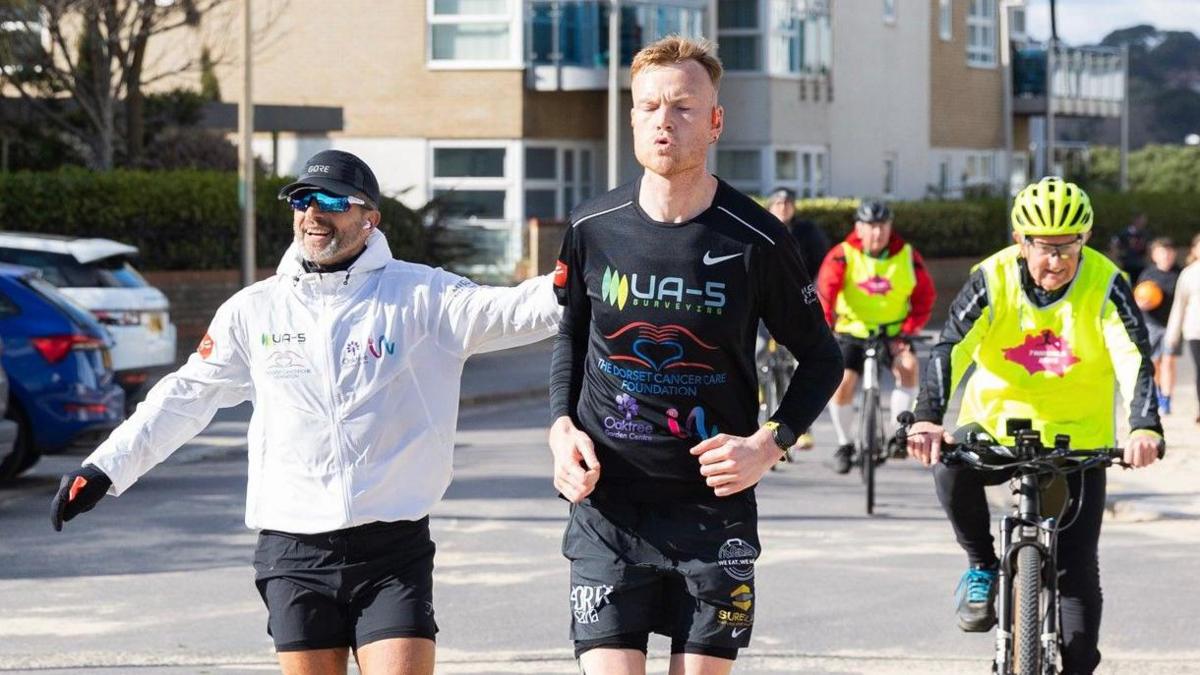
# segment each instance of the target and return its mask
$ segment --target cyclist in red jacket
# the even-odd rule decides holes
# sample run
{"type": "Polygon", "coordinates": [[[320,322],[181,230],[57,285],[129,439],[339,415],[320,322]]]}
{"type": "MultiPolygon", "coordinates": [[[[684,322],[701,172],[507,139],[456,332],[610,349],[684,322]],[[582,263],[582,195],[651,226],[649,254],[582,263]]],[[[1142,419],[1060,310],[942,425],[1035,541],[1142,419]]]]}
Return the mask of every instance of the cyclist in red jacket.
{"type": "MultiPolygon", "coordinates": [[[[839,446],[835,454],[835,470],[842,474],[849,472],[854,460],[854,445],[849,433],[855,389],[864,364],[864,341],[874,329],[885,326],[889,337],[889,353],[884,356],[897,380],[890,401],[893,420],[898,412],[911,409],[918,387],[918,361],[908,338],[921,330],[930,318],[935,298],[935,289],[922,258],[914,248],[893,231],[893,215],[887,204],[864,200],[857,210],[855,226],[846,239],[833,247],[826,256],[818,273],[817,286],[827,322],[833,327],[845,361],[844,378],[828,406],[839,446]]],[[[892,448],[894,456],[904,456],[905,448],[892,448]]]]}

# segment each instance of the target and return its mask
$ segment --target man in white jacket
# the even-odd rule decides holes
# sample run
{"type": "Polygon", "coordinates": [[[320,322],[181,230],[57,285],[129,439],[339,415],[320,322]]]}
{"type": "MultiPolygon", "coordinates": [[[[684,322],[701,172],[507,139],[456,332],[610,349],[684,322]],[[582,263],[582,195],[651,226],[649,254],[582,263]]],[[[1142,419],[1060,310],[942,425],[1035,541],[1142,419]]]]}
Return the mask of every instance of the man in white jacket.
{"type": "Polygon", "coordinates": [[[293,206],[295,238],[273,277],[239,291],[219,308],[206,335],[186,364],[160,382],[134,414],[74,471],[64,476],[51,510],[54,527],[93,507],[105,494],[120,495],[146,472],[207,426],[217,409],[253,401],[249,433],[246,525],[261,531],[255,557],[256,583],[269,612],[268,624],[284,673],[345,673],[350,648],[364,673],[433,673],[435,625],[432,602],[433,544],[429,537],[428,514],[450,483],[461,370],[468,355],[516,346],[548,337],[556,331],[560,312],[548,278],[537,278],[513,288],[487,288],[445,271],[394,259],[379,225],[379,188],[371,169],[355,155],[327,149],[310,158],[300,179],[279,192],[293,206]]]}

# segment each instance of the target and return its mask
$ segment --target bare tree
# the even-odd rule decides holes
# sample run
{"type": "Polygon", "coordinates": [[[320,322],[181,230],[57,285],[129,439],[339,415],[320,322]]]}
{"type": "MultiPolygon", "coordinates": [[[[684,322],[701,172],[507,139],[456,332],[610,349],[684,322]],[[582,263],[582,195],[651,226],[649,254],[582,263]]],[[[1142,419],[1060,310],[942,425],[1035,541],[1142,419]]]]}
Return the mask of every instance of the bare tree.
{"type": "Polygon", "coordinates": [[[141,154],[145,140],[143,87],[149,82],[198,69],[201,52],[172,60],[163,72],[147,73],[146,56],[149,43],[199,26],[203,19],[234,0],[0,0],[0,94],[6,90],[15,92],[42,117],[78,143],[92,168],[106,170],[114,167],[117,149],[122,149],[127,160],[135,163],[141,154]]]}

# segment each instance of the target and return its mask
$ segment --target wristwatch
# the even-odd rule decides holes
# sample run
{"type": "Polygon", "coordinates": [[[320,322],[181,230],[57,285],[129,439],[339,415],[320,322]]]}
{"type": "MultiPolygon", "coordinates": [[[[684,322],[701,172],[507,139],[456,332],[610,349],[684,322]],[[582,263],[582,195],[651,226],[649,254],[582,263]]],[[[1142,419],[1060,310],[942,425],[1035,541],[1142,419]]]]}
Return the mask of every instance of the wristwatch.
{"type": "Polygon", "coordinates": [[[798,438],[797,434],[793,431],[785,424],[774,420],[770,420],[763,425],[767,429],[771,430],[774,442],[784,454],[796,443],[798,438]]]}

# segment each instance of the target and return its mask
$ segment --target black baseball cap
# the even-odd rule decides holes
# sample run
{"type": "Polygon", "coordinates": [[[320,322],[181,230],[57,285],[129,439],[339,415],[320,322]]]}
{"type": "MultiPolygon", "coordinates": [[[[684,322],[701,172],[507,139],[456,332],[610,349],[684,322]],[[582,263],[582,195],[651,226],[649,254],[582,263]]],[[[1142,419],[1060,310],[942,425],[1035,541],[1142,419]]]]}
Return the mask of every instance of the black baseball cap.
{"type": "Polygon", "coordinates": [[[789,188],[780,187],[774,190],[768,197],[767,204],[770,205],[780,202],[796,202],[796,192],[789,188]]]}
{"type": "Polygon", "coordinates": [[[370,167],[358,157],[350,153],[338,150],[323,150],[310,157],[305,163],[305,167],[298,180],[283,187],[278,194],[279,200],[287,199],[294,193],[303,189],[321,189],[340,196],[365,196],[373,205],[378,206],[380,199],[378,182],[370,167]]]}

